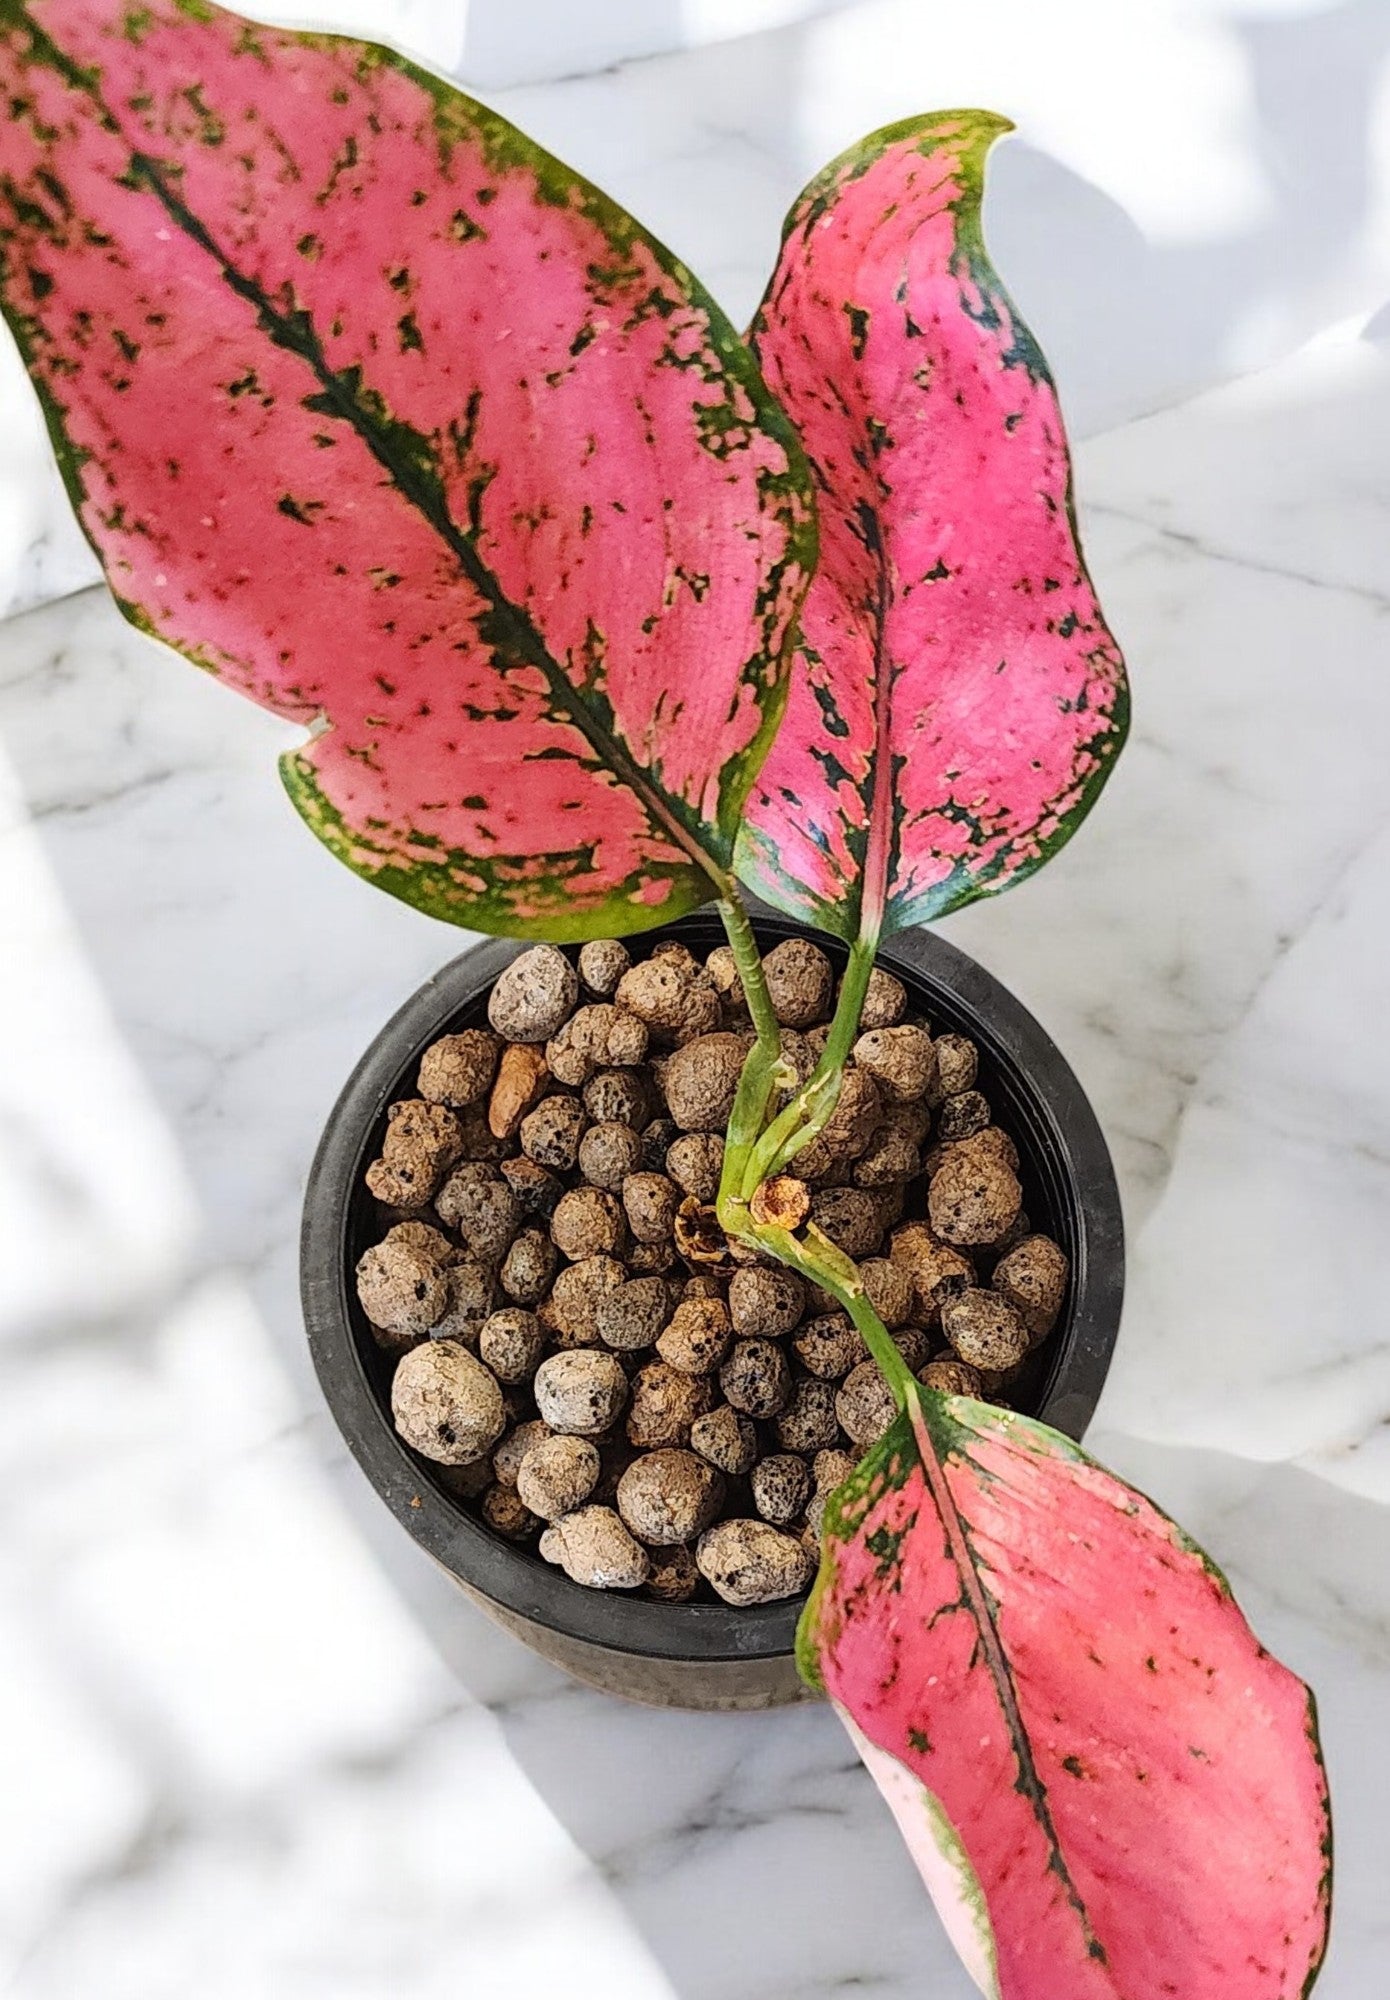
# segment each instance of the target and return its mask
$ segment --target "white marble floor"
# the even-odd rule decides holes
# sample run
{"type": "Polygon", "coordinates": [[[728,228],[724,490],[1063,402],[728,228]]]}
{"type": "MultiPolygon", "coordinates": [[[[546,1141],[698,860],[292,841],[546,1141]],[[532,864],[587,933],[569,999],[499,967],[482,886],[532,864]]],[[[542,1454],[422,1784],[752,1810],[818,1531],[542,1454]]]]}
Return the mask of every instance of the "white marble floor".
{"type": "MultiPolygon", "coordinates": [[[[460,940],[360,885],[301,832],[272,772],[288,732],[133,635],[97,591],[83,590],[0,626],[0,926],[5,1034],[0,1052],[0,1433],[7,1531],[0,1554],[0,1916],[19,2000],[455,2000],[536,2000],[806,2000],[836,1992],[963,1999],[968,1988],[837,1725],[817,1708],[750,1719],[632,1712],[560,1681],[458,1600],[368,1493],[319,1406],[297,1318],[293,1262],[298,1196],[320,1124],[346,1070],[384,1016],[460,940]]],[[[1361,315],[1240,380],[1115,424],[1098,402],[1077,465],[1092,566],[1135,673],[1136,734],[1092,824],[1043,878],[949,927],[1033,1006],[1082,1074],[1118,1155],[1132,1232],[1132,1288],[1120,1350],[1091,1444],[1179,1515],[1225,1561],[1261,1634],[1318,1688],[1338,1814],[1339,1914],[1320,2000],[1379,2000],[1390,1946],[1384,1801],[1390,1793],[1390,1053],[1390,348],[1361,315]]],[[[634,103],[684,63],[694,98],[730,52],[719,47],[617,71],[612,102],[634,103]]],[[[554,86],[549,116],[582,135],[607,83],[554,86]]],[[[707,133],[709,157],[750,158],[762,108],[751,94],[729,145],[707,133]]],[[[20,600],[49,596],[78,574],[28,563],[20,600]]],[[[699,217],[685,181],[691,233],[718,237],[729,194],[699,217]]],[[[783,193],[785,153],[759,193],[759,228],[783,193]]],[[[829,35],[878,5],[778,33],[829,35]]],[[[652,164],[656,193],[683,185],[675,157],[652,164]]],[[[1120,382],[1133,408],[1160,382],[1120,382]]]]}

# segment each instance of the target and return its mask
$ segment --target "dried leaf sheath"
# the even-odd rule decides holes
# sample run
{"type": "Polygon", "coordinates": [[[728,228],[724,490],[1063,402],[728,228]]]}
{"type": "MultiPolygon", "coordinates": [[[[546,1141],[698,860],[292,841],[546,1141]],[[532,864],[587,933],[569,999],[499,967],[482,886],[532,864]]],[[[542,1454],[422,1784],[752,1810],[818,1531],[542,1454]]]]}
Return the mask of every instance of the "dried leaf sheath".
{"type": "Polygon", "coordinates": [[[814,545],[805,472],[794,437],[734,332],[690,275],[616,206],[493,114],[391,53],[357,42],[264,29],[199,3],[9,0],[0,13],[0,66],[15,114],[0,133],[0,292],[42,396],[72,497],[128,617],[282,715],[332,725],[284,769],[293,798],[317,833],[357,869],[433,913],[478,926],[561,937],[640,927],[706,900],[729,860],[741,805],[782,707],[788,635],[814,545]]]}

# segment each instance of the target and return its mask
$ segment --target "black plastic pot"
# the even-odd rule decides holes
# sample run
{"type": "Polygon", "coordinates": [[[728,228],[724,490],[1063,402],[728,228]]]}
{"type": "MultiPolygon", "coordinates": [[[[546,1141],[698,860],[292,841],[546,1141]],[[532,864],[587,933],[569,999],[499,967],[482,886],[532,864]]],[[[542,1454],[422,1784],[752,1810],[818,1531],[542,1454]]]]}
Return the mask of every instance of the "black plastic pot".
{"type": "MultiPolygon", "coordinates": [[[[581,1588],[535,1555],[498,1538],[446,1491],[431,1466],[398,1439],[389,1414],[390,1360],[378,1348],[356,1301],[352,1278],[357,1259],[381,1231],[362,1173],[379,1148],[389,1103],[412,1094],[419,1055],[438,1036],[485,1019],[487,993],[520,944],[490,939],[443,966],[381,1031],[350,1078],[329,1120],[309,1178],[300,1248],[303,1309],[315,1366],[333,1415],[367,1476],[408,1532],[502,1625],[571,1675],[607,1691],[650,1704],[707,1709],[755,1708],[795,1699],[802,1691],[791,1654],[799,1601],[742,1609],[706,1602],[672,1605],[581,1588]]],[[[1122,1217],[1111,1158],[1089,1102],[1059,1051],[1020,1003],[981,967],[933,933],[898,935],[880,954],[934,1026],[970,1035],[981,1051],[981,1087],[1019,1148],[1026,1207],[1034,1224],[1063,1244],[1072,1265],[1070,1296],[1057,1328],[1012,1393],[1017,1404],[1078,1439],[1096,1406],[1118,1331],[1124,1276],[1122,1217]]],[[[699,913],[646,936],[680,938],[701,956],[724,937],[716,915],[699,913]]],[[[766,947],[802,928],[772,912],[756,913],[756,928],[766,947]]],[[[837,957],[835,943],[817,934],[817,943],[837,957]]]]}

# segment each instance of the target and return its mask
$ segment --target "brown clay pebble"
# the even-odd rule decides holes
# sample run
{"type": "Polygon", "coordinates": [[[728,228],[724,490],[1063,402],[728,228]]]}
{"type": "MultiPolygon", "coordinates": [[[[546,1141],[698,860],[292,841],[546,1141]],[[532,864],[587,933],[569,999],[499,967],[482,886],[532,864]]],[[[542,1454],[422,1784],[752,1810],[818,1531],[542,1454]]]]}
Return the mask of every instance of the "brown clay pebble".
{"type": "Polygon", "coordinates": [[[448,1300],[444,1313],[430,1330],[430,1337],[437,1340],[458,1340],[473,1351],[477,1351],[482,1324],[497,1304],[497,1289],[491,1268],[472,1258],[460,1256],[445,1270],[445,1278],[448,1300]]]}
{"type": "Polygon", "coordinates": [[[488,1526],[506,1539],[519,1542],[527,1539],[541,1527],[541,1521],[521,1500],[516,1489],[493,1483],[482,1496],[481,1513],[488,1526]]]}
{"type": "MultiPolygon", "coordinates": [[[[1007,1133],[997,1126],[989,1125],[982,1130],[941,1150],[945,1157],[986,1158],[1001,1161],[1016,1174],[1020,1166],[1017,1146],[1007,1133]]],[[[936,1171],[934,1163],[929,1170],[936,1171]]]]}
{"type": "Polygon", "coordinates": [[[815,1193],[811,1207],[811,1221],[848,1256],[855,1259],[869,1255],[879,1246],[884,1230],[876,1195],[867,1191],[854,1188],[822,1188],[815,1193]]]}
{"type": "Polygon", "coordinates": [[[564,1173],[573,1168],[577,1159],[580,1139],[588,1121],[583,1105],[573,1097],[557,1094],[546,1098],[522,1120],[519,1130],[520,1143],[524,1153],[537,1164],[556,1173],[564,1173]]]}
{"type": "Polygon", "coordinates": [[[506,1157],[511,1148],[511,1142],[495,1137],[489,1129],[485,1106],[477,1105],[458,1113],[462,1135],[461,1158],[473,1161],[485,1161],[495,1163],[506,1157]]]}
{"type": "Polygon", "coordinates": [[[954,1358],[939,1358],[929,1362],[917,1371],[917,1379],[925,1386],[942,1394],[980,1397],[983,1385],[979,1372],[967,1363],[954,1358]]]}
{"type": "Polygon", "coordinates": [[[433,1341],[410,1351],[398,1363],[392,1383],[392,1410],[397,1430],[408,1445],[426,1457],[448,1464],[466,1464],[488,1451],[502,1433],[506,1420],[506,1408],[498,1380],[469,1350],[457,1342],[433,1341]]]}
{"type": "Polygon", "coordinates": [[[658,1275],[624,1281],[604,1296],[597,1307],[596,1332],[605,1345],[620,1352],[637,1352],[654,1346],[671,1313],[671,1296],[666,1282],[658,1275]]]}
{"type": "Polygon", "coordinates": [[[871,1030],[861,1035],[853,1047],[854,1062],[874,1076],[887,1100],[909,1101],[924,1098],[936,1081],[936,1059],[934,1045],[926,1028],[904,1023],[898,1026],[871,1030]]]}
{"type": "Polygon", "coordinates": [[[868,1300],[888,1328],[892,1329],[906,1324],[912,1318],[915,1298],[911,1276],[901,1263],[894,1262],[891,1258],[880,1256],[864,1260],[860,1266],[860,1274],[868,1300]]]}
{"type": "Polygon", "coordinates": [[[598,1345],[598,1315],[604,1300],[627,1280],[627,1270],[618,1260],[607,1256],[592,1256],[561,1269],[556,1275],[550,1294],[538,1309],[538,1316],[552,1332],[559,1346],[569,1348],[598,1345]]]}
{"type": "Polygon", "coordinates": [[[616,1010],[606,1003],[580,1007],[546,1043],[545,1058],[548,1069],[556,1081],[570,1088],[579,1088],[604,1064],[609,1030],[616,1010]]]}
{"type": "Polygon", "coordinates": [[[544,1521],[553,1521],[586,1504],[598,1482],[601,1462],[598,1449],[587,1439],[567,1434],[542,1437],[529,1448],[519,1464],[515,1486],[522,1503],[544,1521]]]}
{"type": "Polygon", "coordinates": [[[875,966],[870,972],[860,1017],[861,1032],[893,1026],[900,1022],[906,1009],[907,999],[906,989],[900,980],[880,966],[875,966]]]}
{"type": "Polygon", "coordinates": [[[492,1166],[470,1163],[456,1170],[439,1192],[435,1204],[437,1212],[447,1225],[457,1231],[467,1249],[485,1262],[502,1259],[521,1226],[524,1211],[519,1200],[501,1176],[492,1166]]]}
{"type": "Polygon", "coordinates": [[[803,1513],[812,1491],[811,1474],[803,1457],[790,1453],[776,1453],[761,1459],[752,1472],[751,1485],[755,1508],[761,1517],[777,1526],[787,1526],[803,1513]]]}
{"type": "Polygon", "coordinates": [[[1019,1313],[1035,1343],[1052,1331],[1064,1299],[1069,1270],[1068,1259],[1058,1245],[1044,1235],[1031,1235],[1010,1249],[995,1267],[990,1284],[1019,1313]]]}
{"type": "Polygon", "coordinates": [[[539,1366],[534,1381],[535,1402],[541,1418],[555,1431],[583,1436],[602,1433],[619,1415],[627,1398],[628,1382],[620,1362],[612,1354],[592,1348],[550,1354],[539,1366]]]}
{"type": "Polygon", "coordinates": [[[585,1180],[597,1187],[612,1192],[619,1190],[625,1179],[637,1171],[642,1155],[640,1136],[629,1126],[611,1122],[592,1126],[581,1138],[578,1155],[578,1167],[585,1180]]]}
{"type": "Polygon", "coordinates": [[[504,1049],[488,1103],[488,1126],[493,1135],[500,1140],[510,1140],[516,1135],[524,1117],[544,1096],[551,1083],[551,1076],[543,1051],[528,1044],[513,1043],[504,1049]]]}
{"type": "Polygon", "coordinates": [[[482,1492],[480,1511],[487,1525],[506,1539],[519,1542],[527,1539],[541,1527],[541,1521],[519,1497],[514,1480],[506,1484],[496,1481],[489,1483],[482,1492]]]}
{"type": "Polygon", "coordinates": [[[488,1020],[496,1032],[512,1043],[543,1043],[555,1034],[578,1002],[579,978],[566,956],[554,945],[540,944],[523,951],[497,978],[488,1003],[488,1020]]]}
{"type": "Polygon", "coordinates": [[[793,937],[780,942],[763,960],[764,975],[776,1018],[782,1025],[802,1029],[820,1020],[829,1010],[834,980],[833,969],[825,953],[808,939],[793,937]]]}
{"type": "Polygon", "coordinates": [[[454,1112],[446,1107],[417,1098],[399,1101],[390,1107],[383,1152],[387,1157],[409,1148],[419,1148],[443,1170],[463,1156],[463,1126],[454,1112]]]}
{"type": "Polygon", "coordinates": [[[374,1326],[391,1335],[406,1339],[422,1337],[443,1316],[449,1301],[445,1270],[432,1254],[390,1237],[363,1254],[356,1268],[356,1289],[363,1311],[374,1326]]]}
{"type": "Polygon", "coordinates": [[[540,1540],[540,1553],[548,1561],[559,1565],[574,1582],[595,1589],[632,1589],[645,1582],[650,1570],[649,1558],[612,1508],[591,1504],[569,1514],[545,1530],[540,1540]]]}
{"type": "Polygon", "coordinates": [[[690,1430],[690,1448],[725,1473],[736,1476],[748,1472],[756,1461],[758,1446],[757,1432],[751,1420],[725,1403],[694,1420],[690,1430]]]}
{"type": "Polygon", "coordinates": [[[735,1344],[720,1370],[720,1386],[727,1402],[740,1412],[756,1419],[771,1418],[784,1408],[791,1393],[791,1377],[786,1358],[779,1346],[767,1339],[740,1339],[735,1344]]]}
{"type": "Polygon", "coordinates": [[[978,1052],[975,1044],[964,1036],[948,1032],[936,1037],[936,1043],[939,1093],[945,1098],[956,1096],[973,1090],[978,1076],[978,1052]]]}
{"type": "Polygon", "coordinates": [[[733,1015],[747,1014],[747,1002],[734,953],[727,944],[713,948],[705,961],[705,968],[725,1008],[733,1015]]]}
{"type": "Polygon", "coordinates": [[[383,1243],[405,1245],[445,1266],[457,1261],[460,1255],[458,1247],[440,1230],[422,1220],[413,1219],[395,1224],[387,1233],[383,1243]]]}
{"type": "Polygon", "coordinates": [[[597,1441],[600,1457],[600,1476],[591,1498],[593,1503],[608,1506],[614,1506],[618,1482],[635,1454],[620,1431],[614,1429],[597,1441]]]}
{"type": "Polygon", "coordinates": [[[991,1370],[1007,1370],[1023,1359],[1030,1345],[1028,1329],[1014,1308],[999,1294],[991,1290],[978,1288],[959,1293],[942,1307],[942,1325],[951,1346],[959,1358],[976,1367],[991,1370]]]}
{"type": "Polygon", "coordinates": [[[712,1398],[708,1379],[682,1373],[659,1360],[646,1364],[633,1379],[626,1431],[629,1443],[644,1449],[684,1446],[689,1442],[693,1422],[708,1410],[712,1398]]]}
{"type": "Polygon", "coordinates": [[[726,1299],[725,1281],[715,1274],[709,1273],[695,1273],[686,1279],[681,1289],[681,1297],[688,1299],[726,1299]]]}
{"type": "Polygon", "coordinates": [[[599,939],[589,941],[581,947],[578,957],[579,978],[589,990],[605,998],[613,994],[631,962],[629,949],[618,939],[599,939]]]}
{"type": "Polygon", "coordinates": [[[994,1244],[988,1247],[988,1253],[1000,1262],[1006,1254],[1035,1233],[1032,1222],[1025,1209],[1021,1208],[1009,1230],[994,1244]]]}
{"type": "Polygon", "coordinates": [[[609,1256],[622,1242],[625,1226],[620,1205],[611,1195],[598,1188],[580,1187],[567,1192],[560,1200],[551,1219],[551,1238],[562,1254],[573,1261],[596,1256],[609,1256]]]}
{"type": "Polygon", "coordinates": [[[920,1145],[907,1124],[891,1115],[876,1127],[865,1149],[854,1163],[852,1178],[856,1186],[872,1189],[902,1184],[916,1177],[921,1165],[920,1145]]]}
{"type": "Polygon", "coordinates": [[[989,1126],[991,1121],[991,1111],[987,1099],[978,1091],[970,1090],[946,1097],[939,1111],[935,1136],[940,1144],[949,1144],[975,1136],[989,1126]]]}
{"type": "Polygon", "coordinates": [[[931,1180],[928,1191],[928,1213],[933,1230],[946,1242],[955,1245],[986,1245],[997,1241],[1012,1224],[1022,1203],[1022,1191],[1016,1175],[1004,1161],[967,1144],[964,1148],[954,1150],[931,1180]]]}
{"type": "Polygon", "coordinates": [[[611,1068],[598,1071],[584,1086],[582,1094],[583,1107],[594,1122],[625,1124],[640,1132],[646,1123],[651,1111],[651,1091],[645,1075],[640,1072],[611,1068]]]}
{"type": "Polygon", "coordinates": [[[364,1176],[369,1192],[387,1208],[408,1210],[421,1208],[428,1204],[445,1170],[438,1158],[426,1148],[402,1144],[389,1156],[384,1154],[369,1165],[364,1176]]]}
{"type": "Polygon", "coordinates": [[[692,979],[689,969],[671,955],[652,957],[635,965],[621,976],[614,990],[618,1004],[658,1031],[674,1033],[684,1025],[689,1013],[692,979]]]}
{"type": "Polygon", "coordinates": [[[873,1202],[881,1237],[886,1235],[902,1218],[907,1202],[907,1191],[902,1185],[896,1185],[870,1191],[852,1190],[870,1193],[873,1202]]]}
{"type": "Polygon", "coordinates": [[[666,1155],[679,1136],[679,1130],[672,1119],[662,1116],[651,1119],[643,1128],[640,1134],[643,1151],[642,1167],[644,1171],[666,1172],[666,1155]]]}
{"type": "Polygon", "coordinates": [[[688,1449],[660,1449],[636,1457],[620,1478],[617,1490],[617,1508],[628,1529],[644,1544],[662,1547],[691,1541],[714,1521],[724,1497],[723,1476],[705,1460],[688,1449]]]}
{"type": "Polygon", "coordinates": [[[676,1603],[688,1601],[698,1590],[700,1579],[693,1552],[687,1548],[677,1546],[668,1548],[654,1548],[649,1551],[650,1571],[645,1588],[647,1595],[661,1602],[676,1603]]]}
{"type": "Polygon", "coordinates": [[[798,1328],[792,1340],[792,1348],[801,1364],[811,1376],[828,1381],[838,1381],[866,1357],[866,1349],[862,1338],[845,1313],[838,1312],[809,1319],[798,1328]]]}
{"type": "Polygon", "coordinates": [[[627,1172],[621,1184],[621,1201],[629,1229],[638,1243],[651,1245],[669,1241],[673,1233],[675,1217],[682,1194],[664,1173],[649,1171],[627,1172]]]}
{"type": "Polygon", "coordinates": [[[497,1070],[501,1047],[498,1037],[484,1030],[470,1027],[457,1034],[443,1037],[428,1048],[421,1059],[418,1080],[419,1096],[429,1102],[441,1104],[457,1109],[472,1105],[487,1095],[497,1070]]]}
{"type": "Polygon", "coordinates": [[[519,1469],[529,1451],[538,1443],[554,1435],[549,1426],[540,1419],[533,1418],[518,1424],[503,1436],[492,1453],[492,1472],[496,1480],[503,1485],[515,1486],[519,1476],[519,1469]]]}
{"type": "Polygon", "coordinates": [[[546,1045],[546,1061],[551,1074],[563,1085],[579,1088],[602,1068],[640,1063],[648,1055],[648,1028],[634,1016],[605,1002],[581,1007],[546,1045]]]}
{"type": "Polygon", "coordinates": [[[519,1306],[509,1306],[491,1314],[480,1329],[478,1350],[480,1358],[500,1382],[511,1384],[527,1382],[532,1378],[543,1354],[545,1342],[544,1331],[535,1314],[519,1306]]]}
{"type": "Polygon", "coordinates": [[[941,1306],[948,1297],[977,1283],[975,1268],[961,1250],[944,1242],[923,1223],[909,1223],[894,1232],[891,1242],[891,1259],[909,1278],[915,1296],[917,1315],[928,1327],[938,1322],[941,1306]]]}
{"type": "Polygon", "coordinates": [[[729,1347],[732,1333],[728,1308],[722,1300],[714,1298],[684,1299],[675,1309],[669,1323],[657,1340],[656,1349],[661,1360],[689,1375],[704,1375],[719,1364],[729,1347]]]}
{"type": "Polygon", "coordinates": [[[891,1337],[909,1369],[914,1373],[926,1363],[930,1356],[932,1341],[927,1332],[918,1325],[906,1325],[892,1331],[891,1337]]]}
{"type": "Polygon", "coordinates": [[[815,1488],[818,1493],[828,1494],[845,1481],[855,1469],[857,1461],[853,1455],[841,1449],[834,1448],[819,1451],[815,1454],[812,1465],[812,1471],[815,1488]]]}
{"type": "Polygon", "coordinates": [[[722,1169],[724,1145],[722,1136],[714,1133],[691,1133],[675,1140],[666,1153],[665,1160],[666,1171],[674,1182],[688,1196],[702,1203],[711,1203],[716,1199],[722,1169]]]}
{"type": "Polygon", "coordinates": [[[499,1273],[500,1288],[516,1303],[529,1306],[537,1305],[544,1298],[553,1278],[558,1260],[558,1254],[548,1232],[538,1227],[529,1227],[520,1231],[508,1250],[499,1273]]]}
{"type": "Polygon", "coordinates": [[[478,1500],[492,1482],[493,1475],[490,1459],[486,1455],[463,1466],[435,1466],[434,1476],[445,1489],[459,1499],[478,1500]]]}
{"type": "Polygon", "coordinates": [[[812,1559],[799,1541],[761,1520],[727,1520],[706,1531],[696,1546],[696,1563],[702,1575],[725,1602],[744,1607],[779,1600],[798,1594],[806,1587],[812,1572],[812,1559]]]}
{"type": "Polygon", "coordinates": [[[634,1016],[618,1009],[609,1032],[606,1054],[609,1064],[620,1067],[631,1067],[642,1063],[648,1054],[649,1038],[647,1027],[634,1016]]]}
{"type": "Polygon", "coordinates": [[[866,1448],[875,1443],[891,1425],[897,1413],[895,1399],[876,1363],[869,1359],[856,1366],[841,1385],[836,1397],[836,1412],[841,1427],[853,1443],[866,1448]]]}
{"type": "Polygon", "coordinates": [[[633,1243],[626,1254],[627,1266],[634,1276],[659,1274],[673,1271],[677,1260],[674,1244],[670,1241],[662,1243],[633,1243]]]}
{"type": "Polygon", "coordinates": [[[729,1280],[728,1310],[735,1333],[742,1337],[779,1337],[789,1332],[798,1324],[805,1306],[805,1287],[796,1274],[781,1266],[747,1268],[736,1271],[729,1280]]]}
{"type": "Polygon", "coordinates": [[[746,1055],[745,1038],[728,1032],[701,1035],[676,1050],[664,1067],[663,1086],[669,1113],[682,1130],[722,1133],[727,1124],[746,1055]]]}
{"type": "Polygon", "coordinates": [[[787,1406],[777,1417],[775,1427],[778,1442],[783,1450],[807,1454],[834,1446],[839,1438],[839,1423],[836,1406],[836,1386],[834,1382],[814,1379],[808,1376],[795,1381],[787,1406]]]}

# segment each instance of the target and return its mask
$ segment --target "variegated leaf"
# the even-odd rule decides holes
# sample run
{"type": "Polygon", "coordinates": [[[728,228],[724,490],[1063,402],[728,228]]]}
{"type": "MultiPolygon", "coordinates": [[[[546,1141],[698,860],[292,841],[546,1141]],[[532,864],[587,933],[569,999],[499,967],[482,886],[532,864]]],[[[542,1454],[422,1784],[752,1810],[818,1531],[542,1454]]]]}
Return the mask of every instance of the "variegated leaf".
{"type": "Polygon", "coordinates": [[[785,725],[754,789],[741,851],[740,872],[771,902],[845,936],[871,938],[931,918],[1028,875],[1069,837],[1091,806],[1122,743],[1128,719],[1125,674],[1079,552],[1062,415],[1046,363],[986,256],[980,223],[986,156],[1007,122],[986,112],[961,110],[910,121],[870,136],[812,181],[789,215],[779,263],[751,335],[765,375],[798,427],[819,487],[822,557],[802,613],[803,640],[785,725]]]}
{"type": "Polygon", "coordinates": [[[127,617],[276,712],[322,729],[282,766],[294,802],[318,836],[361,874],[437,915],[479,927],[561,938],[641,928],[708,899],[728,872],[741,805],[781,712],[790,629],[812,555],[812,509],[798,444],[739,339],[689,272],[612,202],[493,113],[389,51],[356,41],[259,27],[198,0],[0,0],[0,58],[9,114],[0,135],[0,295],[38,387],[72,498],[127,617]]]}
{"type": "Polygon", "coordinates": [[[1160,1511],[1054,1431],[1009,1412],[923,1390],[827,1506],[823,1565],[798,1633],[802,1671],[829,1694],[852,1727],[972,1976],[991,2000],[1297,2000],[1309,1990],[1324,1952],[1330,1892],[1330,1837],[1326,1788],[1309,1690],[1260,1647],[1211,1561],[1160,1511]]]}

